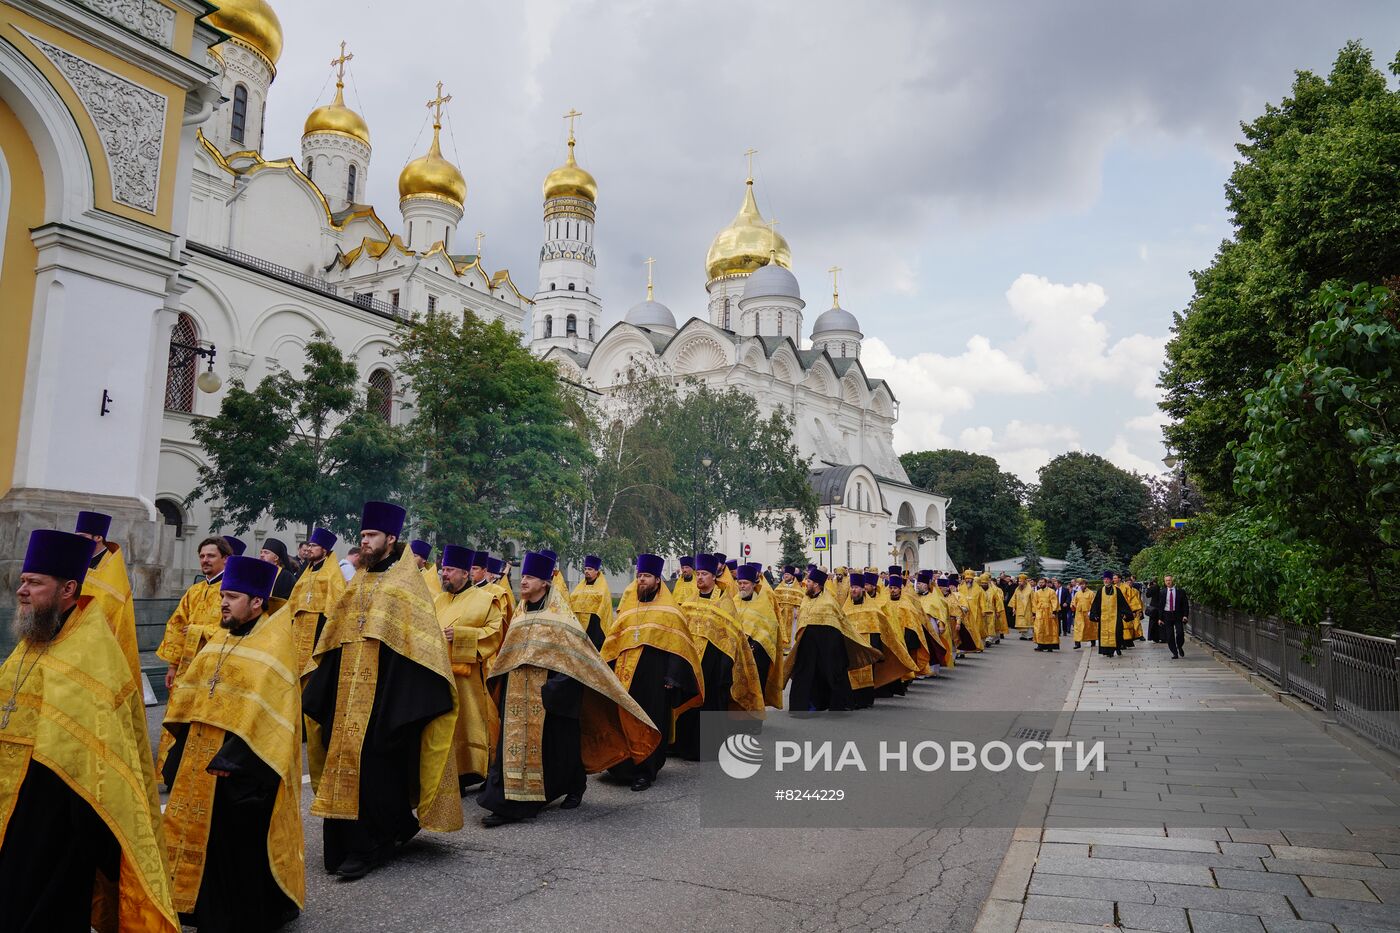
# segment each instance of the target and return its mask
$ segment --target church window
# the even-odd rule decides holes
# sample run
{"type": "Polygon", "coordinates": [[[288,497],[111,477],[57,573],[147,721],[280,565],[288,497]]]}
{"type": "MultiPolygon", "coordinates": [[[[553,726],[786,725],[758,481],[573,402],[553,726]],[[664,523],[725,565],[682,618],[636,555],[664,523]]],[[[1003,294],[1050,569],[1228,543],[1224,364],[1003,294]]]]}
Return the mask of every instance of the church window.
{"type": "Polygon", "coordinates": [[[399,307],[400,295],[399,290],[390,290],[390,301],[392,306],[397,309],[399,307]]]}
{"type": "Polygon", "coordinates": [[[314,162],[311,158],[308,158],[305,163],[305,173],[309,181],[310,180],[314,180],[313,176],[314,162]]]}
{"type": "Polygon", "coordinates": [[[783,325],[783,314],[781,310],[777,310],[777,329],[780,335],[781,334],[783,325]]]}
{"type": "Polygon", "coordinates": [[[178,539],[183,537],[184,527],[184,521],[183,514],[178,504],[173,500],[166,498],[156,499],[155,505],[162,517],[163,524],[174,528],[174,536],[178,539]]]}
{"type": "Polygon", "coordinates": [[[569,289],[568,290],[572,291],[576,290],[575,287],[575,283],[569,283],[567,287],[569,289]]]}
{"type": "Polygon", "coordinates": [[[436,296],[428,296],[428,313],[431,314],[435,312],[437,308],[437,300],[436,296]]]}
{"type": "Polygon", "coordinates": [[[379,415],[387,424],[392,419],[393,382],[391,374],[385,369],[377,369],[370,375],[367,397],[369,411],[379,415]]]}
{"type": "Polygon", "coordinates": [[[197,346],[199,342],[198,328],[189,314],[181,313],[171,333],[164,406],[166,410],[192,413],[199,357],[187,347],[197,346]]]}
{"type": "Polygon", "coordinates": [[[553,320],[552,315],[545,315],[545,327],[544,338],[550,338],[553,336],[553,320]]]}
{"type": "Polygon", "coordinates": [[[230,135],[232,140],[240,144],[244,142],[247,119],[248,101],[248,93],[246,87],[242,84],[237,84],[234,90],[230,135]]]}
{"type": "Polygon", "coordinates": [[[595,321],[590,318],[588,322],[588,339],[590,342],[595,340],[595,321]]]}
{"type": "Polygon", "coordinates": [[[413,241],[413,223],[411,220],[409,223],[409,231],[408,236],[410,245],[413,241]]]}
{"type": "Polygon", "coordinates": [[[566,336],[577,336],[577,319],[575,315],[571,314],[566,317],[566,336]]]}
{"type": "Polygon", "coordinates": [[[347,201],[353,203],[356,197],[357,177],[357,166],[353,163],[348,166],[347,181],[347,201]]]}

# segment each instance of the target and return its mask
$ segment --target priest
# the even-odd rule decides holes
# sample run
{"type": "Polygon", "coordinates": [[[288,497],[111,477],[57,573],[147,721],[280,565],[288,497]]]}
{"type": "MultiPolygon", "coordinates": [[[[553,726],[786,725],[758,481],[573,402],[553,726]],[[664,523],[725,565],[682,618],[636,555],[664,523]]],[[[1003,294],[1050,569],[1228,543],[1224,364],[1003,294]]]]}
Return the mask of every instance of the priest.
{"type": "Polygon", "coordinates": [[[697,557],[696,580],[698,593],[681,605],[702,665],[704,704],[698,709],[692,709],[677,717],[672,752],[690,760],[701,760],[701,713],[730,711],[762,714],[764,707],[763,691],[752,650],[740,624],[733,600],[721,590],[718,577],[723,564],[718,560],[719,555],[702,554],[697,557]]]}
{"type": "Polygon", "coordinates": [[[440,832],[456,831],[463,823],[451,751],[458,703],[447,647],[420,570],[400,538],[405,518],[405,509],[392,503],[367,502],[363,510],[360,535],[361,567],[331,610],[316,646],[303,696],[304,713],[319,725],[326,764],[310,812],[323,819],[323,857],[325,870],[347,880],[360,879],[423,828],[440,832]]]}
{"type": "Polygon", "coordinates": [[[165,680],[167,690],[173,687],[176,677],[185,670],[206,639],[220,625],[221,611],[220,586],[225,560],[233,553],[227,536],[212,536],[201,541],[197,551],[202,578],[191,585],[182,596],[174,612],[167,622],[163,640],[155,653],[169,664],[165,680]]]}
{"type": "Polygon", "coordinates": [[[823,710],[848,710],[854,708],[849,671],[873,665],[883,657],[882,651],[872,647],[865,636],[857,632],[830,594],[825,592],[826,573],[818,568],[810,568],[805,581],[806,593],[799,612],[792,650],[786,661],[783,681],[792,683],[788,699],[789,709],[796,713],[823,710]]]}
{"type": "Polygon", "coordinates": [[[162,826],[173,882],[173,901],[183,923],[206,932],[272,931],[296,918],[305,902],[305,871],[301,813],[301,687],[295,671],[295,648],[290,627],[267,616],[279,569],[275,563],[235,555],[228,560],[221,583],[221,627],[171,692],[164,727],[175,739],[163,770],[171,791],[162,826]]]}
{"type": "Polygon", "coordinates": [[[439,568],[431,561],[432,547],[430,543],[421,539],[414,539],[409,542],[409,548],[412,554],[414,563],[420,572],[429,592],[434,595],[442,590],[439,568]]]}
{"type": "Polygon", "coordinates": [[[1041,578],[1038,582],[1032,600],[1033,628],[1036,651],[1057,651],[1060,646],[1060,629],[1058,616],[1059,600],[1055,589],[1051,587],[1047,578],[1041,578]]]}
{"type": "Polygon", "coordinates": [[[600,648],[606,636],[612,629],[614,617],[613,602],[608,582],[601,572],[601,559],[596,555],[587,555],[584,559],[582,579],[576,584],[570,595],[570,604],[580,624],[584,626],[590,640],[596,648],[600,648]]]}
{"type": "Polygon", "coordinates": [[[446,545],[441,556],[443,589],[434,599],[438,622],[447,641],[458,698],[458,711],[454,743],[458,788],[461,795],[470,787],[484,781],[499,733],[499,719],[486,687],[487,671],[500,646],[504,616],[499,590],[483,578],[475,585],[469,577],[476,562],[475,552],[457,545],[446,545]]]}
{"type": "Polygon", "coordinates": [[[661,742],[660,732],[587,640],[568,603],[566,593],[552,583],[556,561],[534,552],[526,554],[521,569],[521,607],[499,651],[488,682],[501,717],[502,731],[478,804],[488,811],[481,824],[489,828],[536,817],[551,801],[564,797],[561,807],[569,810],[581,805],[587,774],[611,768],[625,761],[644,762],[661,742]]]}
{"type": "Polygon", "coordinates": [[[272,602],[268,608],[273,612],[281,608],[289,598],[298,574],[297,566],[292,560],[284,542],[275,537],[266,537],[263,542],[258,556],[261,560],[271,563],[277,567],[278,571],[272,594],[272,602]]]}
{"type": "Polygon", "coordinates": [[[1017,588],[1013,591],[1008,609],[1013,627],[1018,630],[1020,640],[1028,640],[1032,638],[1033,624],[1033,601],[1035,590],[1027,574],[1023,573],[1018,576],[1017,588]]]}
{"type": "Polygon", "coordinates": [[[1071,609],[1074,615],[1074,625],[1072,633],[1074,650],[1080,649],[1082,642],[1087,641],[1096,648],[1098,639],[1098,624],[1089,617],[1095,598],[1095,592],[1082,578],[1075,581],[1075,587],[1071,600],[1071,609]]]}
{"type": "Polygon", "coordinates": [[[15,931],[144,931],[179,933],[159,826],[161,818],[147,735],[133,724],[143,718],[142,691],[98,601],[82,592],[94,545],[88,538],[51,529],[32,531],[20,573],[13,629],[18,643],[0,671],[0,847],[0,926],[15,931]]]}
{"type": "Polygon", "coordinates": [[[1089,610],[1089,618],[1098,628],[1098,648],[1101,655],[1109,657],[1121,655],[1134,614],[1126,596],[1114,582],[1114,573],[1104,571],[1102,587],[1094,597],[1089,610]]]}
{"type": "Polygon", "coordinates": [[[766,706],[781,710],[783,705],[782,655],[780,624],[774,610],[774,602],[757,588],[761,577],[756,564],[745,564],[736,570],[736,580],[739,597],[735,602],[739,623],[746,637],[755,662],[757,678],[766,706]]]}
{"type": "Polygon", "coordinates": [[[679,606],[696,593],[695,572],[695,557],[690,555],[679,557],[679,573],[677,579],[673,583],[671,592],[674,602],[679,606]]]}
{"type": "MultiPolygon", "coordinates": [[[[790,649],[792,635],[796,622],[797,611],[804,597],[804,587],[797,579],[795,566],[783,566],[781,580],[774,588],[774,593],[778,606],[778,614],[783,633],[783,648],[785,656],[790,649]]],[[[854,593],[854,572],[848,581],[854,593]]]]}
{"type": "Polygon", "coordinates": [[[110,515],[93,511],[79,511],[74,532],[92,541],[92,556],[87,574],[83,582],[83,595],[90,595],[99,605],[99,609],[113,626],[113,632],[132,670],[134,680],[139,686],[142,682],[132,591],[126,566],[120,547],[107,538],[112,520],[110,515]]]}
{"type": "MultiPolygon", "coordinates": [[[[624,590],[614,626],[600,650],[601,658],[612,667],[619,681],[656,726],[669,735],[675,716],[703,703],[701,662],[692,640],[685,617],[661,579],[664,563],[658,555],[642,554],[637,557],[635,583],[624,590]]],[[[631,783],[632,791],[644,791],[654,783],[666,759],[666,741],[661,741],[643,761],[626,760],[610,769],[611,776],[631,783]]],[[[635,720],[623,719],[624,728],[641,729],[635,720]]]]}
{"type": "MultiPolygon", "coordinates": [[[[305,544],[306,564],[287,601],[286,611],[290,617],[290,626],[295,655],[294,671],[299,677],[308,672],[314,647],[324,626],[327,615],[346,589],[346,582],[333,551],[339,538],[327,529],[316,526],[305,544]]],[[[305,716],[307,761],[313,792],[318,786],[324,763],[323,756],[324,746],[317,722],[305,716]]]]}
{"type": "Polygon", "coordinates": [[[485,571],[482,581],[478,585],[487,586],[500,599],[502,608],[502,638],[507,631],[516,609],[516,602],[508,575],[509,568],[504,559],[496,558],[483,551],[476,551],[473,558],[473,575],[476,571],[476,563],[484,559],[485,571]]]}

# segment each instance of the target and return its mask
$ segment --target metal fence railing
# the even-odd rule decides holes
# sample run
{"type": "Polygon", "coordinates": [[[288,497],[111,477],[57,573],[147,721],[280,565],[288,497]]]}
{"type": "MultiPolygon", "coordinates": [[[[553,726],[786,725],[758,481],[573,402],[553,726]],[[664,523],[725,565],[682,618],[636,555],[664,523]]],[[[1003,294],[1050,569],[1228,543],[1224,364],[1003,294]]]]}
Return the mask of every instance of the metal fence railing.
{"type": "Polygon", "coordinates": [[[1386,638],[1334,629],[1330,622],[1312,626],[1271,618],[1255,618],[1244,613],[1198,605],[1192,608],[1190,627],[1194,636],[1313,706],[1335,716],[1340,721],[1388,750],[1400,752],[1400,637],[1386,638]]]}

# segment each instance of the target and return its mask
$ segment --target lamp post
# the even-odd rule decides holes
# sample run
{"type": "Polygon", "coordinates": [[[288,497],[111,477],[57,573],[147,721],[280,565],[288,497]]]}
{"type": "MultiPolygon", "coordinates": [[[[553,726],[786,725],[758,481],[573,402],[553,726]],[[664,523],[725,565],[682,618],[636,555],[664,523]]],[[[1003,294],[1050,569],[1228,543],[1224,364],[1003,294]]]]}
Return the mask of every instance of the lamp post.
{"type": "Polygon", "coordinates": [[[222,380],[213,370],[216,353],[216,347],[212,344],[206,348],[197,344],[189,344],[172,340],[169,345],[170,351],[170,365],[179,366],[191,358],[208,358],[208,369],[197,376],[195,382],[200,391],[210,394],[217,392],[222,384],[222,380]],[[177,350],[188,355],[177,360],[177,350]]]}
{"type": "Polygon", "coordinates": [[[708,472],[713,462],[713,458],[709,452],[703,452],[698,455],[697,460],[702,469],[700,480],[701,496],[696,499],[692,510],[693,520],[692,557],[699,554],[699,515],[704,496],[708,485],[708,472]]]}
{"type": "Polygon", "coordinates": [[[828,520],[827,555],[828,572],[834,571],[833,544],[833,534],[835,511],[835,507],[840,505],[843,497],[837,492],[828,503],[826,509],[826,516],[828,520]]]}

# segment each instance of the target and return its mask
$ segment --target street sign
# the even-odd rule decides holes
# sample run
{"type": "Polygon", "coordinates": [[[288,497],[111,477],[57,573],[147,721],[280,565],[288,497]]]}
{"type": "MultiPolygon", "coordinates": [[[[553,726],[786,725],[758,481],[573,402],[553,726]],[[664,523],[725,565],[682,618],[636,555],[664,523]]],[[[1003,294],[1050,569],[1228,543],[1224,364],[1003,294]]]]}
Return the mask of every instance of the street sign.
{"type": "Polygon", "coordinates": [[[1169,520],[1171,529],[1182,529],[1190,522],[1190,518],[1173,518],[1169,520]]]}
{"type": "Polygon", "coordinates": [[[814,535],[812,539],[813,545],[813,549],[817,551],[825,551],[829,550],[828,543],[828,535],[814,535]]]}
{"type": "Polygon", "coordinates": [[[742,552],[745,557],[751,556],[752,552],[752,548],[751,545],[746,543],[742,545],[742,552]]]}

